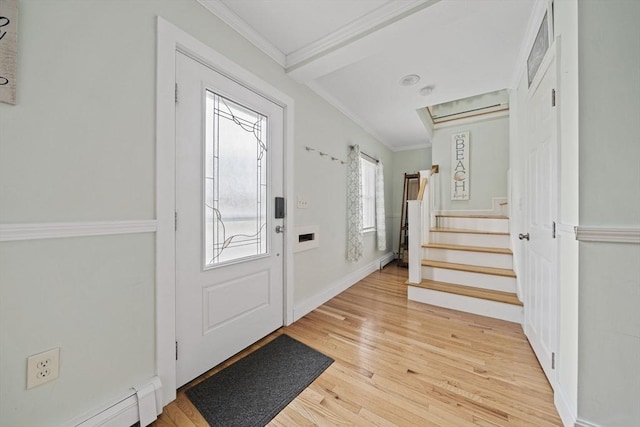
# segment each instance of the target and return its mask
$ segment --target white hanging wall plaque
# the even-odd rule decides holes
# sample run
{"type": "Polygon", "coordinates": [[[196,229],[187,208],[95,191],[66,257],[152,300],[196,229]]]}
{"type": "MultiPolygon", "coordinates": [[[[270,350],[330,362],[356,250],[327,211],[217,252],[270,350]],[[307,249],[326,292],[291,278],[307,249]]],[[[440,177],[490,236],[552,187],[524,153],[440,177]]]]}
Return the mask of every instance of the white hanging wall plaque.
{"type": "Polygon", "coordinates": [[[469,200],[470,179],[469,168],[469,132],[463,132],[452,135],[451,156],[451,200],[469,200]]]}
{"type": "Polygon", "coordinates": [[[16,105],[16,96],[17,56],[17,36],[18,0],[0,0],[0,102],[16,105]]]}

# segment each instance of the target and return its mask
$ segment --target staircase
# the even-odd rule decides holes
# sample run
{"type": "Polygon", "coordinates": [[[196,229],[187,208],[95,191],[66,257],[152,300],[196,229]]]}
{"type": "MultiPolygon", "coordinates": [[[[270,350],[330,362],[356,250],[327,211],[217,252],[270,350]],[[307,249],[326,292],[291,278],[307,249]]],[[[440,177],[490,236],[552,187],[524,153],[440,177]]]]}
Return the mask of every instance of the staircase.
{"type": "Polygon", "coordinates": [[[509,321],[522,323],[523,315],[523,306],[516,294],[516,276],[513,270],[513,254],[509,248],[509,220],[507,216],[491,215],[435,215],[435,227],[431,227],[427,234],[428,242],[422,244],[421,251],[420,283],[408,283],[408,299],[420,302],[472,313],[509,321]]]}

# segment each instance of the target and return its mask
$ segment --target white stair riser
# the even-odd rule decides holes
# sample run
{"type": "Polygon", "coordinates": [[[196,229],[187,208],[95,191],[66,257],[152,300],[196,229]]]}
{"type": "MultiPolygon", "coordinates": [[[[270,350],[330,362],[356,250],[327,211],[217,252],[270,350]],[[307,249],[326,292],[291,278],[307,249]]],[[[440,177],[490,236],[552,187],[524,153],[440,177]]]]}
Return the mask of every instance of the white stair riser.
{"type": "Polygon", "coordinates": [[[422,266],[422,278],[440,282],[455,284],[474,287],[494,290],[515,293],[516,291],[516,279],[511,277],[455,270],[436,267],[422,266]]]}
{"type": "Polygon", "coordinates": [[[414,301],[475,314],[518,323],[522,324],[523,318],[523,307],[515,305],[460,295],[443,292],[411,286],[408,286],[408,299],[414,301]]]}
{"type": "Polygon", "coordinates": [[[487,218],[478,218],[456,217],[437,217],[436,220],[437,227],[442,228],[453,228],[471,230],[493,232],[509,232],[509,219],[487,218]]]}
{"type": "Polygon", "coordinates": [[[495,235],[485,234],[463,233],[441,232],[432,232],[429,234],[430,238],[430,243],[438,243],[459,245],[468,246],[475,246],[497,248],[509,248],[510,242],[509,235],[495,235]]]}
{"type": "Polygon", "coordinates": [[[509,269],[513,269],[512,255],[508,254],[491,253],[471,251],[431,248],[423,248],[423,259],[453,263],[509,269]]]}

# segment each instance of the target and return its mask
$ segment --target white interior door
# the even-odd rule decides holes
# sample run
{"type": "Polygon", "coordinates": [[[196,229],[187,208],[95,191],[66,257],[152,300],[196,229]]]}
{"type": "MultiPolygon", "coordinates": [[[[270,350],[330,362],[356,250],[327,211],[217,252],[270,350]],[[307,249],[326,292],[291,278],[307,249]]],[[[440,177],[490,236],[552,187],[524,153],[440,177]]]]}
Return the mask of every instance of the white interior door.
{"type": "Polygon", "coordinates": [[[177,386],[181,386],[283,325],[283,235],[275,231],[285,220],[275,218],[274,197],[283,197],[283,109],[262,96],[183,54],[177,52],[176,67],[177,92],[176,113],[176,296],[177,386]]]}
{"type": "Polygon", "coordinates": [[[557,345],[558,276],[557,245],[555,238],[554,222],[557,218],[558,206],[558,180],[557,115],[555,104],[556,70],[555,54],[553,47],[537,72],[542,77],[533,82],[527,106],[527,220],[529,241],[524,244],[526,265],[525,280],[523,284],[525,321],[524,330],[551,385],[555,384],[552,362],[557,345]]]}

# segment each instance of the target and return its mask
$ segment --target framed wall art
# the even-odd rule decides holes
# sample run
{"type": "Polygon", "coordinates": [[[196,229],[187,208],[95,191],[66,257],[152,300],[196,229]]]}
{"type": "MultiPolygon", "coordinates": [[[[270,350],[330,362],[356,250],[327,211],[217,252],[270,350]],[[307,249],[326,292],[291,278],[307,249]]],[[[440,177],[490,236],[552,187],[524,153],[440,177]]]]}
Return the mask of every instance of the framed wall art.
{"type": "Polygon", "coordinates": [[[469,200],[470,195],[469,152],[470,154],[469,145],[470,144],[469,137],[470,133],[467,131],[452,135],[451,154],[451,200],[469,200]]]}

